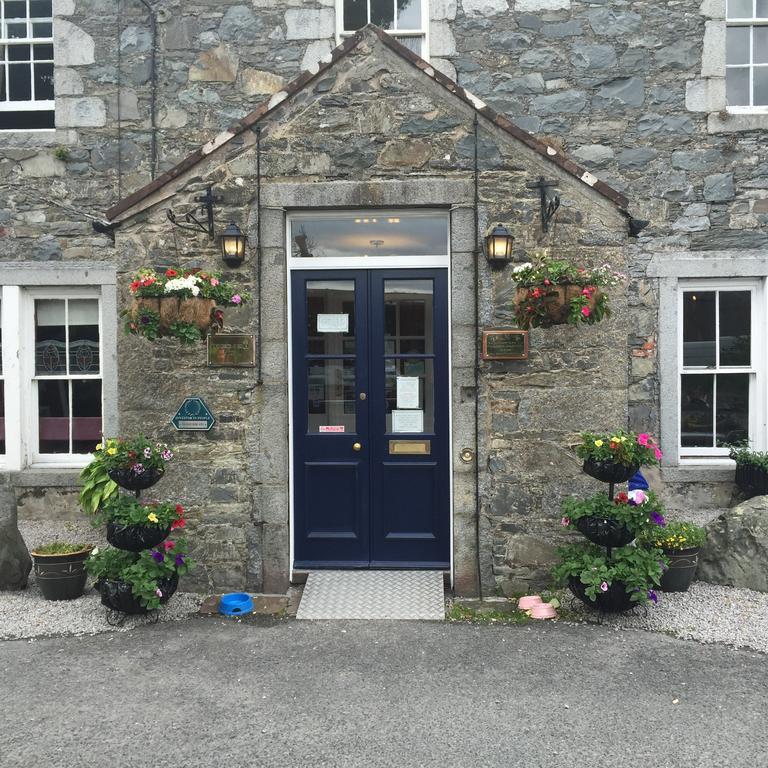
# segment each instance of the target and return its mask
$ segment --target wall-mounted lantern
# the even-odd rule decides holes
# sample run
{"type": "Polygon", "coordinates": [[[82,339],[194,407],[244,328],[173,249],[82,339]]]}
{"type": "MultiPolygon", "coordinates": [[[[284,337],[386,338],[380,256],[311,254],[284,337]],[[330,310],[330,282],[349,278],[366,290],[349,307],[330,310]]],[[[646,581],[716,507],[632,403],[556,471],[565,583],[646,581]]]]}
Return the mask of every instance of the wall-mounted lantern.
{"type": "Polygon", "coordinates": [[[228,266],[233,268],[241,266],[245,258],[245,249],[247,238],[237,226],[231,222],[224,230],[219,237],[221,249],[222,257],[224,261],[228,266]]]}
{"type": "Polygon", "coordinates": [[[514,238],[507,227],[500,223],[488,230],[485,239],[485,253],[487,261],[494,269],[501,269],[513,259],[513,252],[514,238]]]}

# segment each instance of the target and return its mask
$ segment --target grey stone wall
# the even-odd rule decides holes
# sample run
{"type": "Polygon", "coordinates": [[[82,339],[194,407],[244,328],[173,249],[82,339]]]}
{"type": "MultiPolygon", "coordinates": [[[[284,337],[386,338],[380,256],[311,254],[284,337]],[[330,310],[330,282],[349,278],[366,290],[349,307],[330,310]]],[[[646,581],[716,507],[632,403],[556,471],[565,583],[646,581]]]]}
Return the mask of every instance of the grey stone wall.
{"type": "MultiPolygon", "coordinates": [[[[766,118],[739,119],[722,112],[722,0],[659,3],[643,0],[432,0],[430,39],[434,64],[524,128],[545,138],[630,198],[633,215],[652,221],[636,244],[626,245],[615,222],[592,200],[565,200],[552,240],[537,238],[535,205],[523,183],[533,167],[528,158],[518,167],[506,160],[510,148],[483,130],[482,218],[515,221],[520,251],[547,244],[560,254],[612,261],[632,275],[625,298],[618,300],[614,321],[580,334],[569,329],[533,333],[531,363],[490,367],[484,379],[484,533],[498,583],[517,586],[541,578],[550,551],[537,543],[549,538],[560,495],[582,481],[564,445],[578,428],[624,424],[659,432],[657,281],[645,275],[652,256],[672,252],[754,249],[768,245],[768,153],[765,140],[766,118]],[[582,398],[603,389],[608,407],[582,408],[582,398]],[[546,466],[558,466],[564,477],[546,490],[546,466]],[[553,412],[566,417],[549,432],[553,412]]],[[[197,260],[207,242],[188,243],[157,220],[136,222],[137,231],[113,244],[90,226],[114,202],[169,167],[328,53],[335,43],[333,0],[156,1],[155,86],[152,77],[152,28],[146,7],[137,0],[60,0],[55,5],[57,131],[49,134],[0,134],[0,260],[113,260],[124,274],[140,264],[197,260]]],[[[269,137],[264,164],[267,178],[318,182],[413,176],[467,176],[472,156],[467,116],[443,125],[428,109],[431,96],[412,95],[395,76],[347,95],[330,84],[306,126],[289,118],[269,137]]],[[[252,420],[272,391],[256,387],[251,374],[210,375],[191,354],[129,340],[120,346],[122,429],[146,424],[133,371],[147,371],[167,405],[189,390],[210,388],[229,423],[212,442],[214,458],[194,444],[180,471],[189,501],[207,506],[212,565],[199,576],[208,585],[260,584],[263,512],[236,479],[260,448],[252,420]]],[[[484,275],[484,323],[507,322],[512,287],[508,275],[484,275]]],[[[245,157],[217,176],[235,213],[251,205],[251,166],[245,157]]],[[[231,315],[234,326],[253,331],[254,314],[247,308],[231,315]]],[[[161,417],[157,400],[149,403],[150,418],[161,417]]],[[[276,251],[268,256],[276,268],[282,256],[276,251]]]]}

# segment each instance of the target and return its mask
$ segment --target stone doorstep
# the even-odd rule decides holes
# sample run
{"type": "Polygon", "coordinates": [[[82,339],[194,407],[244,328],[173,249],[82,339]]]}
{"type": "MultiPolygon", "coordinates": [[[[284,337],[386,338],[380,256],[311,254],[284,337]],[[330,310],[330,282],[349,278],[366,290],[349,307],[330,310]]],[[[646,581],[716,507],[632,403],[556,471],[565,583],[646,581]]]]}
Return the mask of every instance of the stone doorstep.
{"type": "MultiPolygon", "coordinates": [[[[253,594],[254,609],[251,615],[270,615],[274,616],[282,614],[291,616],[295,615],[297,605],[299,601],[295,601],[295,606],[291,595],[253,594]]],[[[218,610],[221,594],[208,596],[203,602],[199,610],[199,615],[218,615],[218,610]]]]}
{"type": "Polygon", "coordinates": [[[476,598],[452,598],[452,604],[461,606],[479,613],[491,611],[496,611],[500,613],[513,614],[517,612],[517,601],[501,597],[492,596],[484,599],[482,601],[476,598]]]}

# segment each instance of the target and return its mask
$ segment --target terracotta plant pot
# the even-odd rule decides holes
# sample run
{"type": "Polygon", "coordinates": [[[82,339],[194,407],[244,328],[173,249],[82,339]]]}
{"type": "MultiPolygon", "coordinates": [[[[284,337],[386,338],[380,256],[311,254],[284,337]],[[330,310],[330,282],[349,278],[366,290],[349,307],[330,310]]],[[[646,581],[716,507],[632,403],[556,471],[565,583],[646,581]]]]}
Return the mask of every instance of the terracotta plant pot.
{"type": "Polygon", "coordinates": [[[132,468],[120,469],[112,469],[108,470],[108,475],[113,481],[126,490],[134,491],[138,491],[146,489],[156,484],[164,476],[164,470],[159,468],[151,467],[140,473],[136,473],[132,468]]]}
{"type": "Polygon", "coordinates": [[[584,472],[594,478],[606,483],[622,483],[627,481],[639,470],[639,464],[634,464],[629,466],[609,460],[597,460],[589,458],[585,460],[582,468],[584,472]]]}
{"type": "Polygon", "coordinates": [[[666,592],[680,592],[687,591],[695,575],[698,563],[699,546],[681,550],[663,549],[663,553],[669,559],[669,567],[664,572],[660,580],[660,588],[666,592]]]}
{"type": "Polygon", "coordinates": [[[181,299],[177,297],[170,296],[166,297],[152,298],[144,297],[135,299],[131,308],[131,316],[135,321],[137,312],[142,307],[156,312],[160,319],[159,329],[161,335],[167,334],[172,324],[176,322],[184,322],[193,324],[204,334],[210,326],[212,321],[212,313],[216,306],[214,299],[194,298],[181,299]]]}
{"type": "MultiPolygon", "coordinates": [[[[546,286],[542,285],[528,286],[517,286],[515,296],[515,305],[520,306],[528,303],[528,291],[537,287],[546,293],[543,300],[547,317],[538,320],[539,327],[548,327],[567,323],[570,312],[570,304],[571,300],[580,296],[584,286],[569,283],[567,284],[546,286]]],[[[593,311],[602,294],[599,289],[596,289],[586,305],[593,311]]]]}
{"type": "Polygon", "coordinates": [[[83,593],[87,577],[84,565],[92,550],[90,546],[78,552],[69,554],[40,554],[33,551],[31,555],[33,559],[35,578],[46,600],[69,600],[79,598],[83,593]]]}
{"type": "MultiPolygon", "coordinates": [[[[146,614],[149,610],[141,605],[132,592],[131,586],[127,582],[103,579],[97,582],[96,586],[101,594],[101,603],[108,608],[128,614],[146,614]]],[[[165,604],[176,591],[178,584],[178,575],[158,581],[157,585],[163,593],[159,603],[165,604]]]]}
{"type": "Polygon", "coordinates": [[[119,549],[134,552],[139,552],[156,546],[167,538],[171,530],[170,526],[164,527],[156,525],[125,525],[114,523],[108,523],[106,537],[108,542],[119,549]]]}
{"type": "Polygon", "coordinates": [[[604,547],[613,548],[625,546],[635,539],[635,534],[623,524],[611,518],[591,517],[580,517],[573,525],[587,538],[594,543],[604,547]]]}

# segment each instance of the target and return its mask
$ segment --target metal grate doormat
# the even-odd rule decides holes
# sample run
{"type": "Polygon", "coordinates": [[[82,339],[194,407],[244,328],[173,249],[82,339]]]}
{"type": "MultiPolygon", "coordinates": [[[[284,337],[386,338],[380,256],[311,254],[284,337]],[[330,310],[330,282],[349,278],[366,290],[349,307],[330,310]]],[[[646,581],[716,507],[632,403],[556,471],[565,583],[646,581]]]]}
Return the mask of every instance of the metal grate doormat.
{"type": "Polygon", "coordinates": [[[428,620],[443,621],[445,616],[443,573],[439,571],[329,571],[312,571],[308,576],[297,614],[297,619],[312,620],[341,619],[394,620],[428,620]]]}

